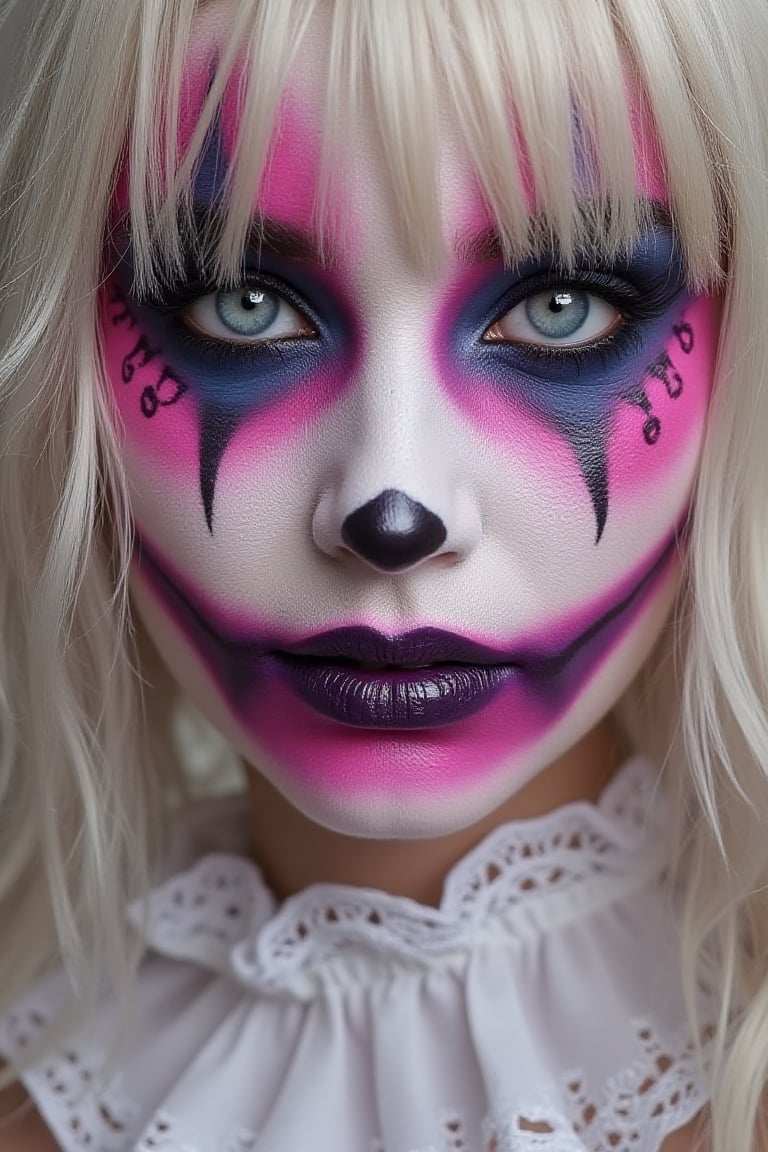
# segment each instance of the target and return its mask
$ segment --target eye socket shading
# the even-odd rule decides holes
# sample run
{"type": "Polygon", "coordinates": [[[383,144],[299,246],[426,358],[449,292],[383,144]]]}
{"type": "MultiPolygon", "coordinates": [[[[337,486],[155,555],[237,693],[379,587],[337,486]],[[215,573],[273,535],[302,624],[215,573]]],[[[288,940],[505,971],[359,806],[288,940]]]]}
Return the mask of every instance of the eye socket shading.
{"type": "Polygon", "coordinates": [[[313,325],[277,291],[265,285],[244,284],[231,290],[221,290],[199,297],[182,312],[181,319],[191,330],[212,340],[234,344],[248,344],[313,336],[317,334],[313,325]]]}
{"type": "Polygon", "coordinates": [[[518,343],[554,347],[578,346],[599,341],[614,332],[623,322],[618,310],[598,295],[572,285],[567,284],[531,294],[508,311],[485,332],[484,340],[488,342],[518,343]]]}

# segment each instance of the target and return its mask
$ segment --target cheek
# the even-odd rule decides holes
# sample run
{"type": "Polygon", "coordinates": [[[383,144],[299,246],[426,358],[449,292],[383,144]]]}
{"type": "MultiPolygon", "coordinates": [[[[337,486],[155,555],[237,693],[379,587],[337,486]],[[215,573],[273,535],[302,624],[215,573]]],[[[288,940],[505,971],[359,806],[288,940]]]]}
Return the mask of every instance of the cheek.
{"type": "Polygon", "coordinates": [[[101,305],[101,327],[105,366],[115,402],[124,430],[126,446],[130,449],[137,448],[149,459],[163,462],[168,470],[181,477],[192,478],[199,470],[199,426],[188,384],[177,372],[158,341],[142,330],[115,282],[107,286],[101,305]]]}
{"type": "Polygon", "coordinates": [[[492,376],[481,361],[475,368],[471,355],[461,359],[453,353],[448,324],[439,327],[433,351],[442,391],[502,463],[502,470],[516,479],[512,491],[518,505],[530,509],[532,520],[543,517],[550,529],[559,523],[567,536],[582,539],[586,527],[592,544],[625,529],[629,520],[635,518],[638,539],[653,541],[683,518],[690,498],[714,375],[720,312],[719,300],[699,297],[661,326],[652,353],[631,351],[619,367],[592,380],[588,368],[574,370],[571,379],[534,379],[519,372],[492,376]]]}
{"type": "Polygon", "coordinates": [[[632,505],[638,497],[677,476],[689,474],[696,461],[702,440],[715,369],[720,315],[720,301],[710,298],[701,298],[692,304],[678,323],[674,324],[664,349],[651,365],[644,365],[632,395],[617,405],[612,413],[607,448],[609,487],[613,499],[622,504],[632,505]]]}
{"type": "MultiPolygon", "coordinates": [[[[226,370],[211,371],[204,363],[190,365],[188,353],[183,364],[174,353],[174,340],[163,341],[161,334],[148,334],[133,313],[118,285],[109,284],[100,305],[105,365],[124,432],[127,459],[140,459],[142,468],[192,487],[200,485],[206,457],[205,438],[218,440],[215,481],[243,477],[277,459],[302,451],[301,447],[315,422],[344,393],[355,373],[359,357],[358,348],[317,361],[313,368],[286,369],[278,382],[251,405],[232,405],[227,402],[228,382],[232,392],[243,389],[244,381],[258,397],[261,384],[258,371],[233,370],[229,382],[226,370]]],[[[138,492],[146,488],[140,475],[131,478],[138,492]]]]}

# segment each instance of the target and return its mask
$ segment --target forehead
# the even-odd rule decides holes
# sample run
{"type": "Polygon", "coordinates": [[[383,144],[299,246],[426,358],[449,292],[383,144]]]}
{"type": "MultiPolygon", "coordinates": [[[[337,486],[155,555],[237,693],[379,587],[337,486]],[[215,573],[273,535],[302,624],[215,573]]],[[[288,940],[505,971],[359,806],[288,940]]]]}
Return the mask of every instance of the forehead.
{"type": "MultiPolygon", "coordinates": [[[[329,107],[349,109],[343,100],[330,106],[331,5],[320,3],[315,8],[284,81],[274,115],[270,114],[270,141],[251,203],[252,213],[306,233],[314,229],[321,194],[330,225],[325,234],[337,239],[361,236],[387,219],[393,238],[397,232],[398,190],[388,161],[390,149],[365,71],[354,115],[346,120],[342,132],[332,133],[332,148],[325,152],[330,124],[329,107]]],[[[462,136],[443,81],[436,85],[433,176],[436,190],[435,205],[447,250],[493,229],[493,218],[467,142],[462,136]]],[[[180,143],[183,151],[192,138],[218,63],[226,56],[233,22],[240,6],[235,0],[219,0],[204,7],[195,20],[184,71],[180,124],[180,143]]],[[[224,176],[238,151],[246,153],[250,142],[243,138],[243,95],[248,89],[242,55],[235,61],[207,146],[194,195],[205,202],[220,193],[224,176]]],[[[637,194],[640,199],[663,203],[669,199],[661,153],[645,103],[626,72],[624,84],[630,116],[637,194]]],[[[571,120],[575,159],[571,181],[578,197],[580,184],[595,187],[590,151],[581,138],[578,113],[567,107],[562,114],[571,120]]],[[[522,176],[523,196],[531,216],[537,211],[537,191],[528,160],[528,147],[511,108],[508,122],[522,176]]]]}

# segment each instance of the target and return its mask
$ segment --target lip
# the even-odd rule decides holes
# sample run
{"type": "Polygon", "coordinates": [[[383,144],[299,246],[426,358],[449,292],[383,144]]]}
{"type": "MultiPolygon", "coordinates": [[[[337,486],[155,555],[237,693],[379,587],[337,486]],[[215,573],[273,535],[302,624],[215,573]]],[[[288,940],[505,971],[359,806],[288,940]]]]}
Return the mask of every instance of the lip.
{"type": "MultiPolygon", "coordinates": [[[[554,715],[567,705],[665,573],[687,534],[687,516],[658,547],[652,558],[605,599],[566,624],[515,638],[514,644],[496,648],[438,628],[424,627],[391,637],[365,626],[347,625],[299,639],[281,636],[272,630],[220,620],[184,588],[184,581],[162,564],[141,536],[137,536],[136,548],[140,571],[158,599],[196,646],[216,682],[244,724],[250,724],[270,680],[283,682],[294,700],[302,700],[317,717],[335,722],[314,735],[319,740],[333,731],[440,729],[477,714],[502,694],[509,695],[510,723],[523,732],[543,712],[554,715]]],[[[289,724],[301,729],[305,721],[291,709],[289,724]]],[[[341,735],[340,756],[352,745],[341,735]]]]}
{"type": "Polygon", "coordinates": [[[460,636],[436,629],[421,629],[391,638],[368,628],[348,627],[327,632],[271,654],[295,691],[311,707],[332,720],[357,727],[403,729],[433,728],[462,720],[483,708],[517,672],[516,664],[504,654],[460,636]]]}
{"type": "Polygon", "coordinates": [[[515,662],[508,653],[438,628],[421,628],[396,636],[390,637],[371,628],[349,626],[331,630],[282,647],[280,651],[289,656],[317,658],[332,661],[347,661],[364,664],[388,666],[447,664],[488,665],[508,664],[515,662]]]}

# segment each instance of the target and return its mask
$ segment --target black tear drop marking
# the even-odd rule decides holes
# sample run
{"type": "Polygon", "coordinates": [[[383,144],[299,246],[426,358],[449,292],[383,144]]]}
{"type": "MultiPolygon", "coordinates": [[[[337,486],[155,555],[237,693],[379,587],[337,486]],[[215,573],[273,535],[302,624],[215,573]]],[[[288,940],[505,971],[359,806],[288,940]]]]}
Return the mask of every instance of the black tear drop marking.
{"type": "Polygon", "coordinates": [[[446,526],[439,517],[401,491],[389,488],[347,516],[342,526],[342,540],[354,553],[378,569],[389,571],[395,571],[409,567],[434,554],[444,543],[447,538],[446,526]]]}
{"type": "Polygon", "coordinates": [[[217,477],[222,458],[229,442],[239,423],[238,417],[234,414],[225,412],[215,407],[204,407],[201,414],[199,441],[200,469],[200,487],[206,522],[210,533],[213,534],[213,507],[217,477]]]}
{"type": "Polygon", "coordinates": [[[607,519],[609,500],[605,429],[598,423],[570,425],[566,434],[575,453],[591,499],[596,519],[596,545],[600,542],[607,519]]]}

